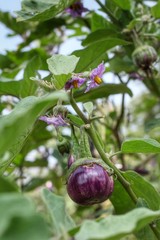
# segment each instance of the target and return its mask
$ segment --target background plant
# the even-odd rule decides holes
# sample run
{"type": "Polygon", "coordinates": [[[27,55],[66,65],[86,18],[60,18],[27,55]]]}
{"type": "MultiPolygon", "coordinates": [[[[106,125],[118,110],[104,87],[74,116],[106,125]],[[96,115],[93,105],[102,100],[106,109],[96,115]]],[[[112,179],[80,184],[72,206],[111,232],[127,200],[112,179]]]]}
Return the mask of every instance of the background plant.
{"type": "Polygon", "coordinates": [[[12,36],[20,36],[22,40],[15,51],[8,51],[0,56],[1,73],[0,78],[1,111],[0,124],[0,171],[1,175],[0,188],[1,195],[0,233],[1,239],[67,239],[159,239],[160,234],[159,221],[160,212],[159,183],[159,154],[160,150],[159,137],[159,99],[160,95],[159,54],[159,32],[160,2],[155,0],[152,7],[145,1],[122,1],[118,0],[96,1],[99,6],[99,11],[93,11],[86,9],[75,16],[72,11],[65,11],[76,1],[56,1],[22,0],[22,10],[17,13],[16,17],[4,12],[0,12],[1,22],[13,32],[8,36],[12,41],[12,36]],[[82,129],[88,134],[92,156],[96,158],[101,158],[114,172],[114,191],[109,201],[88,207],[82,207],[74,204],[68,197],[66,192],[65,179],[67,172],[67,160],[71,149],[76,152],[75,140],[80,138],[82,129]],[[67,82],[79,74],[88,79],[92,71],[103,62],[105,66],[105,72],[102,77],[103,83],[85,93],[86,87],[85,83],[80,86],[74,85],[72,91],[64,89],[67,82]],[[53,110],[57,105],[67,107],[67,113],[60,112],[68,125],[58,129],[39,120],[40,115],[58,115],[53,110]],[[83,49],[71,52],[69,56],[59,54],[61,44],[68,38],[76,37],[82,42],[83,49]],[[135,96],[137,88],[133,88],[133,83],[138,87],[144,85],[145,89],[139,96],[128,104],[126,100],[127,96],[135,96]],[[114,83],[108,83],[109,72],[113,75],[114,83]],[[122,96],[120,102],[113,100],[112,95],[122,96]],[[44,189],[41,195],[40,190],[45,187],[51,190],[44,189]],[[5,115],[6,110],[11,113],[5,115]],[[33,205],[28,197],[34,201],[33,205]],[[143,46],[147,46],[144,52],[143,46]]]}

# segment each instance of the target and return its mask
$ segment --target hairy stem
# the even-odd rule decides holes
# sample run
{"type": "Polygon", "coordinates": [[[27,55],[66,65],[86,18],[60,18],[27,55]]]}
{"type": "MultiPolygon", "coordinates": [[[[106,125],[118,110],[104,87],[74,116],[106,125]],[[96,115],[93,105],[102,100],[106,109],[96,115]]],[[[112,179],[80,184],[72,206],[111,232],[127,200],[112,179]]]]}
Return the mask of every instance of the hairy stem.
{"type": "MultiPolygon", "coordinates": [[[[111,168],[113,169],[115,174],[116,174],[118,179],[128,193],[131,198],[135,204],[137,202],[137,198],[135,194],[132,189],[131,190],[130,184],[123,176],[121,173],[116,167],[110,160],[107,156],[97,138],[97,134],[96,136],[95,131],[93,124],[91,122],[90,124],[90,128],[87,128],[86,131],[92,140],[103,161],[111,168]]],[[[72,93],[71,92],[70,101],[70,102],[72,106],[76,112],[82,119],[87,125],[89,122],[89,121],[81,111],[77,105],[73,97],[72,93]]]]}

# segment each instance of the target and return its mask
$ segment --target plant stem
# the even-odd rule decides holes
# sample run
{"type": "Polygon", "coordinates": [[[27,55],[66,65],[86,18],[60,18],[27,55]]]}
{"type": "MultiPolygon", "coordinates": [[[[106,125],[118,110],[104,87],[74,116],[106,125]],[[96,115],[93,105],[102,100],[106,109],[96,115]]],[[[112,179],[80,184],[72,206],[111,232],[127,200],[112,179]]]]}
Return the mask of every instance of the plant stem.
{"type": "MultiPolygon", "coordinates": [[[[95,134],[95,130],[93,125],[94,124],[90,123],[90,128],[86,129],[86,131],[92,140],[103,161],[111,168],[113,169],[115,174],[116,174],[118,179],[128,193],[131,198],[135,204],[136,202],[137,204],[137,198],[135,194],[132,189],[131,190],[130,184],[123,176],[121,173],[109,159],[100,144],[98,138],[97,140],[97,135],[95,134]]],[[[73,95],[71,92],[70,98],[70,102],[72,106],[76,112],[82,119],[87,125],[89,122],[89,121],[81,111],[77,105],[73,97],[73,95]]]]}
{"type": "Polygon", "coordinates": [[[95,0],[104,11],[109,17],[113,22],[114,23],[119,26],[119,22],[108,8],[104,6],[101,2],[102,1],[96,0],[95,0]]]}

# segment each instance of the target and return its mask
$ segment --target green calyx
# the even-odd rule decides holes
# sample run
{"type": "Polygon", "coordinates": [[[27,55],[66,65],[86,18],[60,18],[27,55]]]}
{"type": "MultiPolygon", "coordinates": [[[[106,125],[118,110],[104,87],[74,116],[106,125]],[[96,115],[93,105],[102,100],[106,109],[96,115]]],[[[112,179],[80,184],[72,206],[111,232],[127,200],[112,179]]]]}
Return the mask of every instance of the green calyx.
{"type": "Polygon", "coordinates": [[[73,163],[72,164],[69,169],[66,176],[66,181],[70,176],[79,166],[88,165],[88,166],[94,164],[95,164],[99,165],[105,169],[110,176],[114,174],[114,173],[113,169],[109,167],[109,166],[105,164],[103,160],[90,157],[88,158],[84,157],[86,158],[81,158],[77,160],[73,163]]]}
{"type": "Polygon", "coordinates": [[[143,69],[148,68],[150,67],[152,63],[154,63],[157,59],[157,53],[156,51],[152,46],[148,45],[143,45],[145,46],[141,46],[137,48],[136,48],[132,55],[133,62],[139,67],[143,69]]]}

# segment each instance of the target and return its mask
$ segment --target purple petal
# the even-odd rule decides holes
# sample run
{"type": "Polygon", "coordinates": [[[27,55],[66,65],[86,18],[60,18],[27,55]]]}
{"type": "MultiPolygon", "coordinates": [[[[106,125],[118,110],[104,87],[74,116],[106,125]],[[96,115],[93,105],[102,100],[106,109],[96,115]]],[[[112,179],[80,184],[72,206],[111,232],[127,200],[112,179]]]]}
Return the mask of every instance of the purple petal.
{"type": "Polygon", "coordinates": [[[90,76],[90,77],[93,81],[96,76],[97,76],[101,78],[105,70],[105,67],[103,63],[102,63],[98,65],[98,67],[92,70],[90,76]]]}
{"type": "Polygon", "coordinates": [[[51,124],[55,126],[56,127],[63,126],[67,126],[68,125],[60,115],[56,116],[58,117],[51,116],[53,117],[41,116],[39,119],[41,120],[47,123],[47,124],[51,124]]]}
{"type": "Polygon", "coordinates": [[[65,10],[65,11],[71,15],[73,17],[80,17],[84,11],[85,12],[89,10],[88,9],[84,7],[82,3],[79,1],[77,1],[77,2],[73,4],[68,8],[65,10]]]}
{"type": "Polygon", "coordinates": [[[90,92],[90,89],[94,88],[98,86],[100,86],[95,82],[93,81],[92,80],[86,89],[84,93],[88,92],[89,90],[90,92]]]}
{"type": "Polygon", "coordinates": [[[67,82],[66,82],[65,86],[65,90],[67,90],[71,89],[75,87],[76,88],[74,84],[74,81],[77,85],[77,87],[79,87],[83,84],[85,84],[83,83],[87,80],[84,78],[82,78],[78,76],[73,76],[75,77],[71,77],[73,78],[71,79],[67,82]]]}

